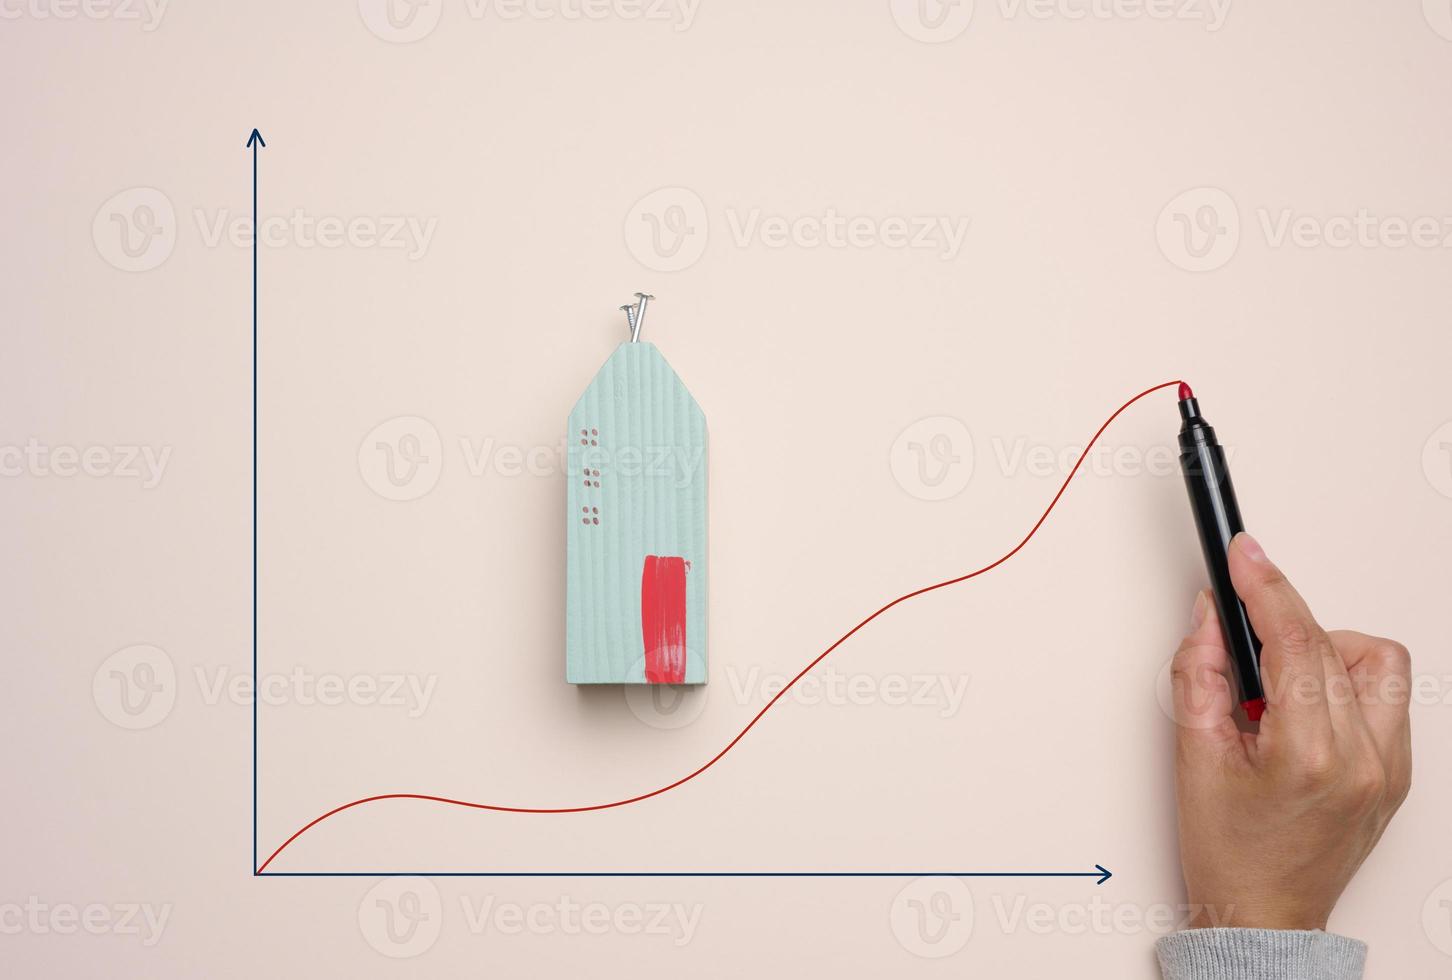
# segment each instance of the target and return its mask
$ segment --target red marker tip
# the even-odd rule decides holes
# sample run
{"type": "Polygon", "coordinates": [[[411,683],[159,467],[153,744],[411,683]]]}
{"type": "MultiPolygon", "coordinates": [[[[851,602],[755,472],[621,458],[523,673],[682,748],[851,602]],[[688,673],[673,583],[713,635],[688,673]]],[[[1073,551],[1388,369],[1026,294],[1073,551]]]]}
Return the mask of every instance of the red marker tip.
{"type": "Polygon", "coordinates": [[[1242,703],[1242,707],[1245,711],[1248,719],[1253,722],[1260,721],[1266,708],[1266,704],[1264,698],[1256,698],[1242,703]]]}
{"type": "Polygon", "coordinates": [[[1178,388],[1178,394],[1179,400],[1183,401],[1194,397],[1191,387],[1186,382],[1180,381],[1178,388]]]}

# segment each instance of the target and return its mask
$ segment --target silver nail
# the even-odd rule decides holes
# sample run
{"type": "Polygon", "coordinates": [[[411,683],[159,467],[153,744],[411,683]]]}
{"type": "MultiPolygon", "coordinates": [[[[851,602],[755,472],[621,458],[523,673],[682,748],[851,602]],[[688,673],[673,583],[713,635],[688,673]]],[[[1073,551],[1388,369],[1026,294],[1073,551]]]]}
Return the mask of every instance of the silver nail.
{"type": "Polygon", "coordinates": [[[632,342],[637,342],[643,323],[648,301],[654,299],[653,295],[636,292],[638,303],[634,319],[632,323],[632,342]]]}

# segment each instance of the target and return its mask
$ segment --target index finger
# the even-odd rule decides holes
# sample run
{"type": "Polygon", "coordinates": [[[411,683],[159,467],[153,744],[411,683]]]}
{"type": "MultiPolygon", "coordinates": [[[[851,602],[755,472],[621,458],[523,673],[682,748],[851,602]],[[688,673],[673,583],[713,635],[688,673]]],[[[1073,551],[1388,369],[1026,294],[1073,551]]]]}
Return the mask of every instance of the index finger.
{"type": "Polygon", "coordinates": [[[1409,753],[1411,678],[1410,656],[1405,646],[1395,641],[1348,630],[1337,630],[1327,633],[1350,675],[1361,712],[1385,762],[1398,753],[1409,753]]]}

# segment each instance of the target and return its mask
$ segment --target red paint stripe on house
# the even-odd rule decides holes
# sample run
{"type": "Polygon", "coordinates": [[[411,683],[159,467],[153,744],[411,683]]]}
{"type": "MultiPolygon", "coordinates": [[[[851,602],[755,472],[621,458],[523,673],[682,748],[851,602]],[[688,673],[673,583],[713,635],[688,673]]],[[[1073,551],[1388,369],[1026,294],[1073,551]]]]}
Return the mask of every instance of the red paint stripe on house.
{"type": "Polygon", "coordinates": [[[641,598],[642,629],[646,682],[654,684],[679,684],[684,682],[686,655],[686,562],[682,557],[647,555],[643,563],[641,598]]]}

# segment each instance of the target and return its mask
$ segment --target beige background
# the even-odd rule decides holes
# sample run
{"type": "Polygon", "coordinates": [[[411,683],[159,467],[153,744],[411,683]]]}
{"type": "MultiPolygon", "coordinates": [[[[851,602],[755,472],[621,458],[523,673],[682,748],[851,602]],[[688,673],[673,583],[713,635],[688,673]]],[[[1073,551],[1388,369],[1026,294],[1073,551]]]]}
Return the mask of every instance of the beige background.
{"type": "Polygon", "coordinates": [[[992,576],[900,606],[839,650],[802,697],[785,699],[719,767],[672,795],[611,813],[541,819],[398,802],[361,807],[317,827],[278,859],[275,870],[612,869],[1084,869],[1103,862],[1115,878],[914,883],[900,880],[252,879],[249,699],[250,611],[248,130],[262,129],[262,215],[285,219],[262,248],[261,462],[261,844],[264,854],[324,809],[373,792],[414,791],[535,807],[595,802],[660,786],[709,758],[788,676],[885,599],[991,561],[1022,537],[1062,479],[1061,463],[1123,400],[1154,383],[1187,376],[1230,447],[1247,520],[1327,622],[1397,636],[1416,657],[1416,788],[1332,923],[1372,944],[1371,977],[1433,977],[1452,965],[1452,844],[1448,838],[1452,668],[1446,628],[1452,495],[1446,102],[1452,77],[1452,8],[1442,3],[1186,5],[1060,7],[810,2],[588,7],[433,0],[390,24],[380,2],[110,5],[6,4],[0,30],[5,235],[1,416],[6,773],[0,959],[14,976],[700,975],[1154,976],[1151,943],[1181,913],[1162,672],[1204,575],[1173,464],[1174,398],[1162,392],[1126,412],[1035,543],[992,576]],[[645,326],[707,411],[712,436],[711,685],[676,706],[627,702],[618,689],[581,693],[562,682],[562,480],[555,455],[569,405],[626,329],[616,307],[639,288],[658,296],[645,326]],[[831,214],[862,219],[845,245],[812,234],[831,214]],[[927,249],[897,239],[922,218],[939,228],[927,249]]]}

